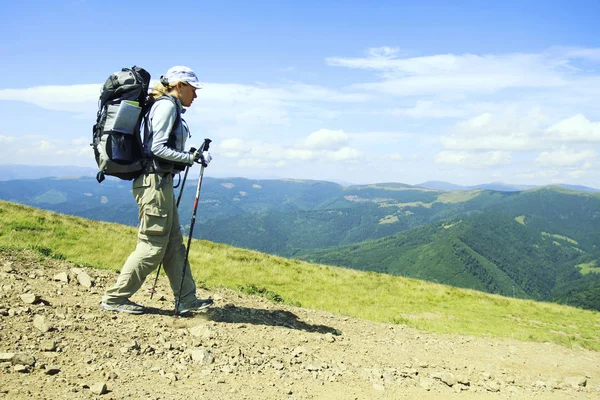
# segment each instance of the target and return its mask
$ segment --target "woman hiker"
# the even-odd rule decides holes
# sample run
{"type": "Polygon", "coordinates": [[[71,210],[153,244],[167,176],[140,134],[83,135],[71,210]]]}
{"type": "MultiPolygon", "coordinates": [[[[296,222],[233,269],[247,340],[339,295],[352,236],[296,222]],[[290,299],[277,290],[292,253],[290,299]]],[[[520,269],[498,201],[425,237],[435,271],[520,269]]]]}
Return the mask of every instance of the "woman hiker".
{"type": "Polygon", "coordinates": [[[145,172],[133,181],[133,195],[139,207],[139,226],[137,246],[126,261],[114,286],[106,291],[102,299],[101,308],[105,310],[137,314],[145,312],[144,307],[129,300],[131,296],[139,290],[147,276],[162,263],[176,300],[176,314],[183,314],[193,310],[205,309],[213,304],[212,299],[197,299],[196,294],[196,286],[191,273],[189,263],[184,266],[186,251],[183,241],[173,187],[173,175],[196,162],[207,164],[201,152],[185,151],[185,143],[190,134],[186,123],[181,117],[184,111],[183,107],[189,107],[197,96],[196,91],[202,87],[195,73],[189,68],[182,66],[176,66],[168,70],[152,90],[150,94],[155,100],[147,117],[144,139],[144,150],[149,161],[145,172]]]}

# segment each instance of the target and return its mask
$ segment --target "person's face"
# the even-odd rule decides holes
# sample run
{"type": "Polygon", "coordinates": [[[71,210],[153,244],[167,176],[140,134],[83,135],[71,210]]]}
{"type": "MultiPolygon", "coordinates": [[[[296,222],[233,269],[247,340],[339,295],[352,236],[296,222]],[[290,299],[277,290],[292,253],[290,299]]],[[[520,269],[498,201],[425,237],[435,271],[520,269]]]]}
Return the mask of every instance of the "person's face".
{"type": "Polygon", "coordinates": [[[184,82],[180,82],[181,86],[179,89],[179,99],[184,107],[190,107],[193,101],[197,96],[195,87],[184,82]]]}

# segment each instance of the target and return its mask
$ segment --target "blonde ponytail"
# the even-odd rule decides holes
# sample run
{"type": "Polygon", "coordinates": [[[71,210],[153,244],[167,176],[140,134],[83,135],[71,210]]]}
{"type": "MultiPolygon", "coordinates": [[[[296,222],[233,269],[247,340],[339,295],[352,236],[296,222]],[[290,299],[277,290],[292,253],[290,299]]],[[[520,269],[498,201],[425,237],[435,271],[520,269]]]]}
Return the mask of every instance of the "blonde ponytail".
{"type": "Polygon", "coordinates": [[[160,81],[155,84],[155,86],[151,89],[150,96],[155,100],[162,96],[169,94],[172,89],[175,88],[176,84],[166,85],[165,85],[160,81]]]}

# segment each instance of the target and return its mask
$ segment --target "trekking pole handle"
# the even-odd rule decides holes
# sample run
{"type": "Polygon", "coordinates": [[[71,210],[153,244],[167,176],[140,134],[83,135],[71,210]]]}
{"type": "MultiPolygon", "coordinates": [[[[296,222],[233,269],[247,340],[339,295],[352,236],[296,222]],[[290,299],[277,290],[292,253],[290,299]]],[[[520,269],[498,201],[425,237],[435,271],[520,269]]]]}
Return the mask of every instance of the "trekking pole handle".
{"type": "Polygon", "coordinates": [[[210,144],[212,141],[211,139],[205,138],[205,139],[200,149],[201,152],[208,151],[209,149],[210,144]]]}

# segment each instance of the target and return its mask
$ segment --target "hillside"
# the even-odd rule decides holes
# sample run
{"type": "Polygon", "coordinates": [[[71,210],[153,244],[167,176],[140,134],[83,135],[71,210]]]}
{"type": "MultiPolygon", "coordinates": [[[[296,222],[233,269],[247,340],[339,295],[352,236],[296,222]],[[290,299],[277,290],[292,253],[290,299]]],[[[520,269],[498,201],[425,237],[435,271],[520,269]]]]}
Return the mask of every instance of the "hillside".
{"type": "MultiPolygon", "coordinates": [[[[329,312],[288,306],[223,288],[210,288],[202,292],[215,298],[215,306],[207,311],[176,319],[172,317],[168,283],[161,277],[156,295],[151,301],[145,287],[132,299],[149,307],[150,313],[137,316],[100,311],[98,303],[105,286],[113,284],[117,274],[46,257],[31,251],[0,251],[0,398],[13,399],[149,398],[159,400],[208,398],[213,399],[432,399],[541,399],[550,400],[597,399],[600,394],[600,353],[575,346],[564,347],[549,343],[522,342],[512,339],[483,338],[465,335],[428,333],[400,324],[377,323],[329,312]]],[[[432,312],[423,314],[422,318],[433,319],[441,317],[432,312]]],[[[596,328],[600,325],[600,318],[594,316],[596,328]]]]}
{"type": "MultiPolygon", "coordinates": [[[[198,238],[274,254],[360,269],[413,277],[515,297],[552,301],[600,310],[600,246],[600,229],[600,194],[576,191],[555,187],[516,192],[480,190],[446,192],[418,188],[396,183],[344,187],[333,183],[317,181],[225,179],[206,178],[197,215],[202,225],[194,233],[198,238]],[[419,237],[420,241],[404,239],[407,235],[419,237]]],[[[69,214],[135,225],[137,221],[137,208],[130,195],[129,182],[109,180],[101,185],[90,179],[45,180],[0,182],[0,197],[69,214]]],[[[189,220],[184,216],[191,215],[191,196],[195,182],[189,181],[180,208],[184,229],[189,220]]]]}
{"type": "MultiPolygon", "coordinates": [[[[556,234],[551,234],[523,221],[529,221],[529,216],[519,219],[497,212],[484,212],[460,219],[448,220],[418,228],[382,239],[309,253],[300,257],[305,260],[427,280],[509,296],[566,303],[577,306],[600,310],[600,273],[581,274],[579,266],[591,261],[594,266],[600,257],[595,245],[581,245],[573,239],[556,234]]],[[[588,239],[581,236],[584,244],[588,239]]]]}

